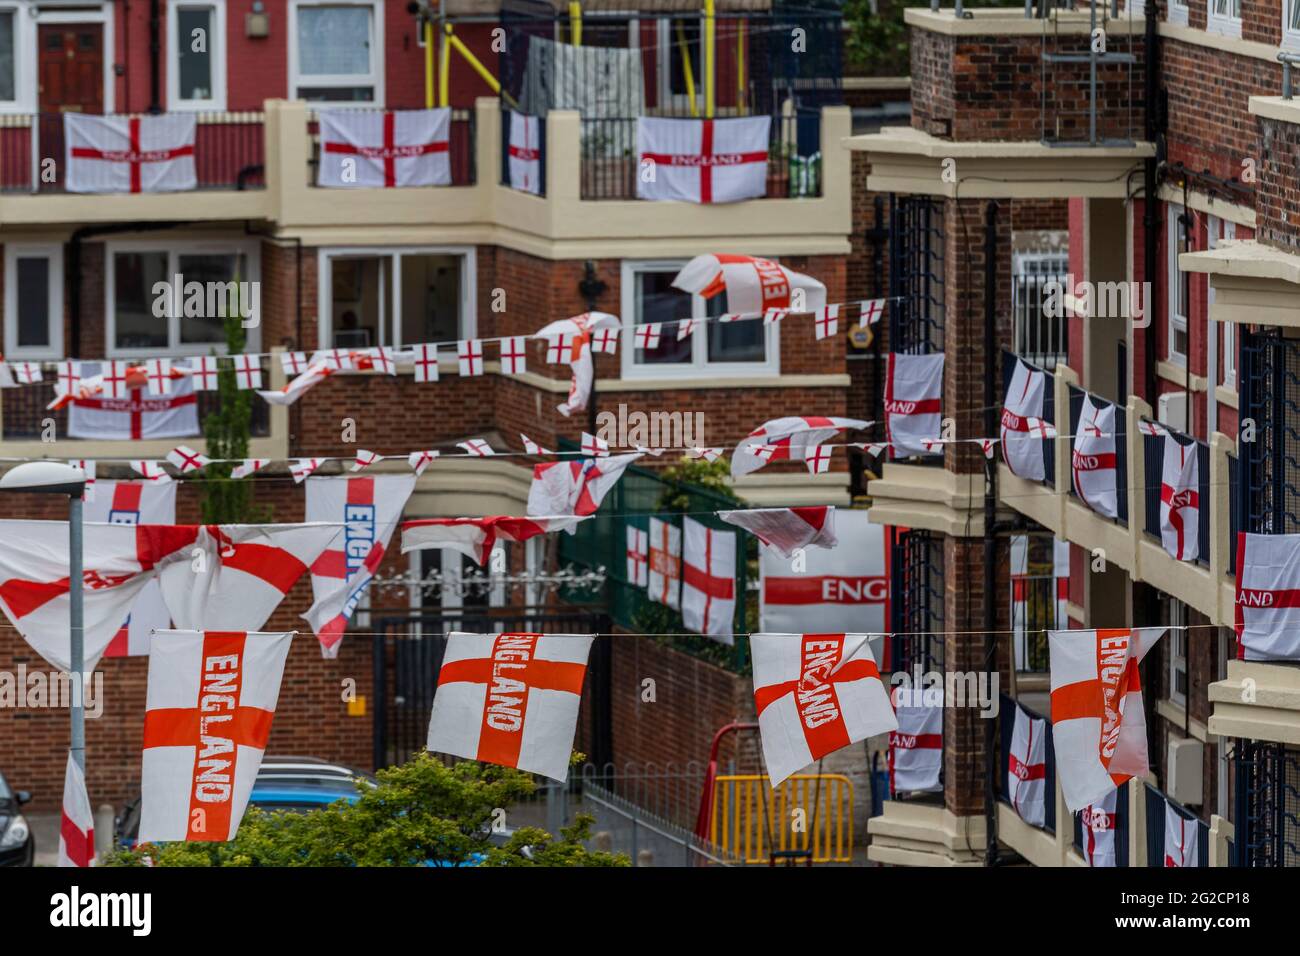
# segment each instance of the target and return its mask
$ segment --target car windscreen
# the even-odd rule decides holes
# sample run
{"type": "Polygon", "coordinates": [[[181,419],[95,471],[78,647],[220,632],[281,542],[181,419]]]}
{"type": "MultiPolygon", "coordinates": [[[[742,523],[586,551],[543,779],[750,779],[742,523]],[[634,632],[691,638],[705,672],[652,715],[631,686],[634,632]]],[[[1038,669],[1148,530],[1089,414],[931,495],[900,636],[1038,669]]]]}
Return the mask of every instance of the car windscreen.
{"type": "Polygon", "coordinates": [[[8,785],[7,782],[2,774],[0,774],[0,800],[9,800],[13,798],[13,794],[8,785]]]}

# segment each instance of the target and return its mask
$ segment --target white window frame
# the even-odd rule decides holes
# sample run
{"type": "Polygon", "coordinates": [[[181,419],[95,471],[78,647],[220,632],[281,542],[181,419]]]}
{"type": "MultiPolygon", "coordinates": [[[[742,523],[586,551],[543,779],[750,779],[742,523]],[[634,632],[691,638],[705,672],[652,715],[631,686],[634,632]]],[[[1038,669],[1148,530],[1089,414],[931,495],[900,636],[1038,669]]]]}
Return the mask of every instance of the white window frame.
{"type": "MultiPolygon", "coordinates": [[[[658,79],[658,103],[662,106],[670,105],[684,107],[691,105],[691,98],[686,94],[673,94],[672,89],[672,72],[671,55],[676,46],[677,38],[672,26],[675,19],[687,20],[692,19],[689,10],[681,10],[682,15],[659,19],[656,34],[658,49],[656,68],[658,79]]],[[[704,94],[703,62],[698,58],[692,64],[695,81],[696,102],[702,107],[704,94]]],[[[700,27],[700,48],[702,53],[704,45],[704,17],[697,17],[700,27]]]]}
{"type": "Polygon", "coordinates": [[[1281,26],[1281,49],[1290,52],[1300,52],[1300,28],[1293,29],[1290,25],[1292,18],[1289,14],[1294,8],[1300,8],[1300,0],[1283,0],[1281,14],[1282,21],[1281,26]]]}
{"type": "Polygon", "coordinates": [[[173,0],[167,6],[166,24],[167,40],[163,45],[166,50],[167,92],[168,109],[174,111],[225,111],[227,100],[227,60],[226,5],[223,0],[173,0]],[[178,12],[191,9],[207,9],[212,11],[212,26],[208,46],[211,68],[212,96],[206,99],[183,99],[180,94],[180,80],[179,57],[181,39],[178,35],[178,12]]]}
{"type": "Polygon", "coordinates": [[[288,94],[291,99],[299,99],[298,90],[300,86],[331,87],[371,86],[374,92],[371,101],[347,101],[320,103],[320,108],[382,108],[385,103],[384,80],[386,67],[384,41],[384,8],[382,0],[290,0],[287,31],[289,87],[288,94]],[[352,75],[315,75],[308,77],[300,75],[297,41],[298,12],[302,7],[351,6],[370,8],[371,12],[372,35],[370,39],[372,55],[371,72],[367,77],[352,75]]]}
{"type": "Polygon", "coordinates": [[[339,258],[369,258],[385,256],[391,258],[390,285],[385,294],[392,297],[393,328],[380,324],[380,340],[376,345],[394,348],[404,348],[421,343],[406,343],[401,340],[401,258],[405,255],[440,255],[459,256],[462,262],[459,328],[457,338],[475,338],[477,334],[476,271],[476,249],[471,246],[345,246],[341,247],[323,247],[318,250],[318,342],[320,348],[328,348],[332,339],[332,260],[339,258]]]}
{"type": "Polygon", "coordinates": [[[61,244],[30,244],[6,243],[4,247],[4,355],[11,358],[41,360],[60,359],[64,357],[63,346],[64,309],[63,292],[64,271],[63,264],[63,248],[61,244]],[[49,346],[19,346],[18,341],[18,304],[17,259],[44,258],[48,260],[49,346]]]}
{"type": "Polygon", "coordinates": [[[1167,224],[1167,234],[1166,241],[1168,256],[1166,297],[1167,319],[1167,343],[1166,356],[1169,362],[1184,367],[1188,367],[1188,354],[1175,351],[1175,331],[1184,332],[1190,347],[1190,335],[1187,315],[1177,313],[1176,302],[1181,296],[1182,282],[1183,275],[1178,263],[1178,230],[1180,226],[1179,219],[1184,213],[1183,206],[1168,203],[1166,212],[1167,224]]]}
{"type": "Polygon", "coordinates": [[[1171,627],[1168,658],[1169,670],[1169,700],[1177,706],[1185,708],[1187,704],[1186,693],[1178,691],[1178,674],[1182,674],[1184,683],[1190,690],[1190,676],[1187,653],[1189,647],[1188,632],[1182,625],[1187,625],[1187,606],[1180,601],[1170,598],[1169,612],[1171,625],[1180,625],[1171,627]]]}
{"type": "Polygon", "coordinates": [[[30,8],[26,3],[0,2],[0,12],[12,12],[14,17],[14,98],[10,100],[0,100],[0,114],[35,114],[37,107],[36,82],[37,70],[36,61],[38,56],[36,19],[29,14],[30,8]]]}
{"type": "MultiPolygon", "coordinates": [[[[635,334],[636,300],[636,274],[643,272],[677,272],[687,263],[685,259],[622,260],[620,282],[622,315],[625,319],[620,349],[621,357],[621,374],[624,379],[646,379],[679,378],[683,379],[780,375],[779,324],[764,325],[765,359],[761,362],[709,362],[708,357],[708,321],[698,323],[692,334],[692,358],[690,362],[645,364],[636,362],[635,334]]],[[[691,317],[704,319],[707,315],[707,300],[698,295],[692,295],[691,317]]]]}
{"type": "MultiPolygon", "coordinates": [[[[1220,357],[1220,363],[1222,371],[1222,386],[1235,390],[1237,382],[1235,330],[1235,324],[1231,322],[1221,322],[1222,332],[1222,349],[1220,357]]],[[[1217,247],[1220,239],[1228,240],[1235,239],[1236,222],[1211,217],[1210,224],[1208,245],[1211,250],[1217,247]],[[1222,237],[1216,235],[1221,227],[1222,237]]],[[[1210,283],[1207,292],[1207,304],[1212,307],[1215,299],[1214,283],[1210,283]]],[[[1213,324],[1208,327],[1213,329],[1213,324]]]]}
{"type": "Polygon", "coordinates": [[[116,5],[110,2],[101,2],[97,9],[60,9],[60,5],[47,3],[38,8],[33,4],[20,4],[26,19],[33,19],[28,11],[34,9],[38,10],[30,38],[30,49],[31,60],[27,60],[30,88],[30,99],[28,107],[17,112],[35,113],[38,109],[37,74],[38,39],[36,27],[49,24],[82,24],[93,23],[102,25],[102,54],[103,63],[102,92],[103,110],[106,115],[115,112],[115,33],[114,29],[116,5]]]}
{"type": "Polygon", "coordinates": [[[1168,0],[1167,7],[1166,19],[1168,23],[1187,26],[1189,22],[1189,8],[1186,0],[1168,0]]]}
{"type": "MultiPolygon", "coordinates": [[[[249,276],[240,276],[240,281],[260,283],[260,244],[255,240],[215,239],[172,239],[167,242],[136,240],[105,243],[104,277],[105,353],[107,358],[137,357],[162,357],[226,354],[226,343],[181,343],[180,336],[181,315],[168,316],[168,346],[163,348],[120,348],[116,347],[115,280],[114,256],[118,253],[143,252],[167,252],[168,258],[167,281],[171,282],[179,271],[178,258],[183,255],[207,254],[222,255],[243,254],[248,267],[249,276]]],[[[261,322],[246,329],[246,352],[258,352],[261,348],[261,322]]]]}
{"type": "Polygon", "coordinates": [[[1240,39],[1242,30],[1242,22],[1240,4],[1241,0],[1222,0],[1226,5],[1228,12],[1221,14],[1214,10],[1217,0],[1206,0],[1206,10],[1207,14],[1206,31],[1211,34],[1240,39]],[[1234,3],[1237,7],[1237,13],[1233,17],[1231,10],[1234,3]]]}

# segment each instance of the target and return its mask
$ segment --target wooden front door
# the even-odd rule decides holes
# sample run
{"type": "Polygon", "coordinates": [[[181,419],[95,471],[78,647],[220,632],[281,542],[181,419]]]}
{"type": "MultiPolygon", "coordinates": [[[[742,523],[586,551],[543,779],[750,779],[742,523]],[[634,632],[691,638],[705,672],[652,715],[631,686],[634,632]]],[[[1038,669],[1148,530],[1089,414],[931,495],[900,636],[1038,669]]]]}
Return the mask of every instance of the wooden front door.
{"type": "Polygon", "coordinates": [[[38,187],[41,191],[63,191],[64,134],[62,113],[71,112],[100,114],[104,112],[103,25],[96,23],[79,24],[42,24],[38,26],[38,132],[42,170],[49,168],[57,170],[57,181],[50,182],[41,177],[38,187]],[[45,159],[54,159],[53,167],[45,159]]]}

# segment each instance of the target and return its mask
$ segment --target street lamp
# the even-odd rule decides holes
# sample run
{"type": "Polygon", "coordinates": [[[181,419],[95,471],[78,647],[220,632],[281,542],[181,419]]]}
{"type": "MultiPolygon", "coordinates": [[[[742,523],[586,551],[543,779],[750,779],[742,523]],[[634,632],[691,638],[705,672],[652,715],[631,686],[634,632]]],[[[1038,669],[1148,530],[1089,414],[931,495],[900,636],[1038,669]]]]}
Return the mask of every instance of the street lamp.
{"type": "Polygon", "coordinates": [[[18,465],[0,477],[0,491],[67,495],[69,499],[69,533],[70,669],[75,681],[82,682],[74,689],[71,710],[71,750],[73,758],[84,773],[85,766],[84,673],[82,506],[86,476],[81,468],[54,461],[38,461],[18,465]]]}

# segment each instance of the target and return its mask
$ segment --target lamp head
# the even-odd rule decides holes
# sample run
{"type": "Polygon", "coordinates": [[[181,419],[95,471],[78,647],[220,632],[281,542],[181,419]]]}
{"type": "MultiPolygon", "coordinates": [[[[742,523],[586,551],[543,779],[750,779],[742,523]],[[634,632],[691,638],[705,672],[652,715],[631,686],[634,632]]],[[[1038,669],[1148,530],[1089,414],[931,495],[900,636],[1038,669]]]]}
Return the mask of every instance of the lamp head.
{"type": "Polygon", "coordinates": [[[7,471],[0,479],[0,491],[14,491],[68,495],[74,497],[82,497],[87,477],[82,469],[61,462],[49,461],[38,461],[21,464],[7,471]]]}

